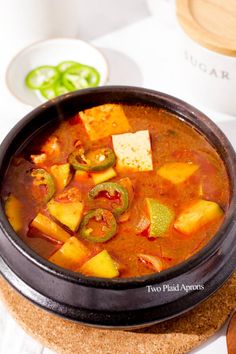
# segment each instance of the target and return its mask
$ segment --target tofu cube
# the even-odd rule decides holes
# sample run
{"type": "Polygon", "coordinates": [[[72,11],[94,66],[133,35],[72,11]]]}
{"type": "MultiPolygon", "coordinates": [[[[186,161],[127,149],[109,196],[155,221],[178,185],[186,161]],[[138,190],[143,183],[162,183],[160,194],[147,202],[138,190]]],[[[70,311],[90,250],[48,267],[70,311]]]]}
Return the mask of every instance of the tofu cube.
{"type": "Polygon", "coordinates": [[[117,104],[105,104],[100,106],[94,107],[78,113],[83,123],[91,141],[95,141],[104,138],[113,134],[117,134],[126,132],[130,131],[130,126],[127,118],[121,105],[117,104]]]}
{"type": "Polygon", "coordinates": [[[150,139],[149,130],[144,130],[142,131],[138,131],[134,133],[129,133],[114,135],[112,136],[113,146],[115,153],[117,157],[117,162],[116,166],[119,171],[126,170],[133,172],[138,171],[149,171],[153,170],[152,155],[150,139]]]}

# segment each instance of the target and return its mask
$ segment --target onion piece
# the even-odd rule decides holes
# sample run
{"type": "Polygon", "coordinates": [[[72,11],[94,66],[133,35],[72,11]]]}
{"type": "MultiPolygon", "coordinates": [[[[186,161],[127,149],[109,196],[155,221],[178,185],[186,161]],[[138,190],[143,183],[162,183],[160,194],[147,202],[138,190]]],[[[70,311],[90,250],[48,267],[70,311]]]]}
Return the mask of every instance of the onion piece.
{"type": "Polygon", "coordinates": [[[158,272],[161,272],[163,268],[163,264],[160,258],[156,256],[154,256],[143,254],[139,254],[137,255],[139,259],[139,260],[147,266],[147,267],[152,269],[158,272]]]}
{"type": "Polygon", "coordinates": [[[52,136],[48,138],[48,139],[42,147],[42,151],[48,155],[51,156],[59,156],[61,148],[60,150],[60,147],[59,140],[56,136],[52,136]]]}
{"type": "Polygon", "coordinates": [[[135,227],[135,230],[137,234],[141,234],[144,231],[148,229],[150,225],[150,221],[146,215],[142,214],[141,213],[141,217],[135,227]]]}
{"type": "Polygon", "coordinates": [[[125,212],[119,217],[119,222],[121,223],[125,222],[129,220],[131,212],[130,214],[130,210],[129,210],[125,212]]]}
{"type": "Polygon", "coordinates": [[[37,155],[31,155],[30,158],[31,156],[31,161],[36,164],[42,164],[46,161],[47,155],[44,153],[37,155]]]}

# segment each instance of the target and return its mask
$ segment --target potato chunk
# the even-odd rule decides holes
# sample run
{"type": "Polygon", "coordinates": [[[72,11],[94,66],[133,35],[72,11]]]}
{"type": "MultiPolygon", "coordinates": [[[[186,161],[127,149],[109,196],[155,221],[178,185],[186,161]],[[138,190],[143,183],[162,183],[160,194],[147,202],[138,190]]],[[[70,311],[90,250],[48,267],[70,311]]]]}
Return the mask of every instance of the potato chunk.
{"type": "Polygon", "coordinates": [[[23,206],[22,205],[21,203],[16,197],[11,194],[7,199],[5,205],[5,211],[9,222],[14,230],[14,231],[19,232],[22,227],[21,211],[23,206]]]}
{"type": "Polygon", "coordinates": [[[167,163],[160,167],[157,172],[159,176],[160,176],[168,180],[174,184],[178,184],[183,182],[187,180],[192,174],[198,170],[199,166],[195,164],[191,163],[173,162],[175,163],[167,163]]]}
{"type": "Polygon", "coordinates": [[[49,260],[50,261],[55,264],[64,268],[73,270],[74,269],[78,267],[78,265],[88,257],[90,253],[90,250],[80,241],[75,237],[70,237],[63,246],[50,257],[49,260]]]}
{"type": "Polygon", "coordinates": [[[79,270],[81,272],[86,275],[88,275],[98,277],[113,278],[119,276],[119,272],[118,269],[117,264],[112,258],[106,250],[104,250],[100,252],[100,253],[93,257],[85,263],[83,265],[79,270]]]}
{"type": "Polygon", "coordinates": [[[217,203],[211,201],[203,200],[199,200],[193,204],[183,211],[178,217],[174,224],[175,228],[182,233],[188,235],[197,231],[202,227],[208,223],[214,221],[214,220],[223,216],[223,212],[217,203]]]}
{"type": "Polygon", "coordinates": [[[130,133],[114,135],[112,137],[113,145],[115,153],[117,157],[117,162],[116,166],[118,170],[126,170],[134,172],[137,171],[149,171],[153,170],[152,155],[150,139],[149,130],[144,130],[142,131],[138,131],[134,133],[130,133]]]}
{"type": "Polygon", "coordinates": [[[116,177],[116,172],[114,168],[111,167],[103,171],[99,172],[93,172],[91,175],[94,183],[97,184],[104,182],[112,178],[116,177]]]}
{"type": "Polygon", "coordinates": [[[65,163],[67,164],[55,165],[51,166],[50,171],[55,180],[56,184],[58,190],[61,190],[65,188],[70,181],[71,179],[70,163],[65,163]]]}
{"type": "Polygon", "coordinates": [[[68,233],[61,227],[51,220],[46,216],[40,213],[38,213],[31,223],[31,226],[37,229],[43,233],[43,234],[47,235],[53,239],[58,241],[61,242],[66,242],[70,237],[69,233],[68,233]]]}
{"type": "Polygon", "coordinates": [[[82,112],[79,112],[79,116],[80,116],[91,141],[93,141],[104,138],[108,136],[113,134],[117,134],[130,131],[130,126],[127,118],[121,105],[117,104],[105,104],[99,106],[88,109],[82,112]]]}
{"type": "Polygon", "coordinates": [[[79,182],[83,182],[88,181],[90,177],[89,178],[89,173],[87,171],[77,170],[76,169],[74,176],[74,181],[79,182]]]}
{"type": "Polygon", "coordinates": [[[70,188],[64,193],[51,200],[47,205],[47,208],[50,214],[61,223],[66,226],[71,230],[75,232],[78,228],[82,217],[83,209],[83,203],[80,199],[80,195],[79,191],[75,188],[70,188]]]}

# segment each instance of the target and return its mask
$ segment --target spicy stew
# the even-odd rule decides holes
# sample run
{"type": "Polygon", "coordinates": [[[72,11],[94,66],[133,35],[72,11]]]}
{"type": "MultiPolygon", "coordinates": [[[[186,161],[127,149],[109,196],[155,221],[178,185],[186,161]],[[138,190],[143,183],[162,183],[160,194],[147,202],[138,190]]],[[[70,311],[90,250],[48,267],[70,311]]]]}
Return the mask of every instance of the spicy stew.
{"type": "Polygon", "coordinates": [[[136,277],[162,271],[186,260],[206,245],[219,229],[229,202],[229,181],[224,165],[218,154],[208,141],[193,128],[165,110],[141,105],[106,104],[88,109],[62,122],[52,131],[42,134],[13,158],[4,181],[2,194],[5,204],[5,212],[14,230],[38,254],[61,267],[90,276],[112,278],[136,277]]]}

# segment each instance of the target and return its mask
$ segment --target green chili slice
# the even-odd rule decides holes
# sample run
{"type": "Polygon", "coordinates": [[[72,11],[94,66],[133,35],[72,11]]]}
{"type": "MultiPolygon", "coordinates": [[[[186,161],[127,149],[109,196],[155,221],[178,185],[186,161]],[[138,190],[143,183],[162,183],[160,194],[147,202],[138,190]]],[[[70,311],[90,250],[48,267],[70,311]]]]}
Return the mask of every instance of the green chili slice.
{"type": "Polygon", "coordinates": [[[61,95],[69,92],[69,90],[64,86],[60,80],[58,81],[56,82],[58,83],[56,83],[54,88],[56,96],[60,96],[61,95]]]}
{"type": "Polygon", "coordinates": [[[60,75],[59,71],[53,66],[48,66],[44,65],[46,66],[41,66],[29,72],[27,76],[26,77],[25,82],[28,88],[33,89],[38,89],[40,90],[45,89],[53,85],[58,79],[60,75]]]}
{"type": "Polygon", "coordinates": [[[49,100],[50,99],[52,99],[56,97],[57,95],[55,91],[55,88],[52,86],[49,87],[44,89],[41,89],[40,91],[41,95],[45,98],[49,100]]]}
{"type": "Polygon", "coordinates": [[[40,92],[44,98],[45,97],[47,99],[52,99],[56,97],[69,92],[69,90],[62,84],[60,80],[58,80],[55,84],[51,86],[44,89],[41,89],[40,92]]]}
{"type": "Polygon", "coordinates": [[[78,64],[80,65],[80,63],[73,61],[62,61],[64,62],[60,62],[57,66],[57,68],[61,73],[66,71],[69,68],[75,65],[79,65],[78,64]]]}
{"type": "Polygon", "coordinates": [[[46,203],[50,200],[55,192],[55,186],[54,181],[51,175],[45,170],[41,168],[39,169],[34,169],[31,171],[31,175],[34,179],[34,185],[39,186],[45,186],[47,191],[44,201],[46,203]]]}
{"type": "Polygon", "coordinates": [[[112,213],[108,210],[100,208],[93,210],[89,211],[83,218],[81,222],[79,232],[80,236],[89,241],[96,242],[105,242],[112,238],[116,233],[117,229],[117,225],[116,220],[112,213]]]}
{"type": "Polygon", "coordinates": [[[89,193],[89,197],[92,201],[93,200],[100,197],[101,196],[113,201],[113,207],[112,211],[115,215],[119,215],[126,211],[127,210],[129,205],[129,201],[128,192],[126,188],[117,183],[113,182],[105,182],[100,184],[99,184],[92,188],[89,193]],[[116,204],[115,202],[116,200],[120,201],[116,204]]]}
{"type": "Polygon", "coordinates": [[[68,160],[75,170],[92,171],[101,171],[106,169],[114,165],[115,163],[115,155],[112,149],[108,148],[91,149],[91,150],[86,151],[85,152],[83,148],[79,148],[75,150],[69,155],[69,156],[68,160]]]}
{"type": "Polygon", "coordinates": [[[98,85],[100,81],[100,75],[96,69],[90,66],[85,65],[81,64],[77,64],[70,67],[62,74],[62,82],[65,87],[70,91],[73,91],[79,89],[98,86],[98,85]]]}

